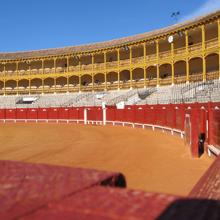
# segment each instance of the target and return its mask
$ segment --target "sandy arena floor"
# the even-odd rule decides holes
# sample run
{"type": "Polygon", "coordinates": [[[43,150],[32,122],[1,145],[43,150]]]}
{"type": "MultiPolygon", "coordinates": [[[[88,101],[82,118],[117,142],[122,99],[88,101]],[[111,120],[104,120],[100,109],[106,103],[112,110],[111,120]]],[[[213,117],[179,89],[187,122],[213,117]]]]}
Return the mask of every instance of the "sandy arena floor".
{"type": "Polygon", "coordinates": [[[77,125],[71,124],[15,124],[0,124],[0,159],[53,164],[64,165],[76,167],[94,168],[104,170],[119,171],[125,174],[129,188],[183,195],[187,194],[212,162],[206,155],[199,159],[191,159],[188,147],[184,145],[183,140],[177,137],[157,131],[147,130],[108,126],[106,127],[77,125]]]}

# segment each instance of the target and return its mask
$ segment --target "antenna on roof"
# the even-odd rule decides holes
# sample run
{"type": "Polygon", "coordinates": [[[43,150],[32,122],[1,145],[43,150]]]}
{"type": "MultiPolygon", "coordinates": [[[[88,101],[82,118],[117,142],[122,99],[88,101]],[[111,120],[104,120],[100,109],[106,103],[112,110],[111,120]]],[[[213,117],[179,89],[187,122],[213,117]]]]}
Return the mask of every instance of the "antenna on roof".
{"type": "Polygon", "coordinates": [[[178,12],[173,12],[171,15],[171,19],[172,17],[175,21],[176,24],[178,21],[178,16],[180,15],[180,11],[176,11],[178,12]]]}

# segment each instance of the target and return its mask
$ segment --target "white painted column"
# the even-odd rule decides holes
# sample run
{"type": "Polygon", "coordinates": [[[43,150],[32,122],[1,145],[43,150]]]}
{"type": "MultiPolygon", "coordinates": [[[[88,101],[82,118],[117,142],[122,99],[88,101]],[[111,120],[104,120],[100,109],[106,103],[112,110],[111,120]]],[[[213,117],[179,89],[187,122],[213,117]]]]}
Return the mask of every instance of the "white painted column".
{"type": "Polygon", "coordinates": [[[84,108],[84,123],[86,126],[87,122],[87,110],[88,109],[84,108]]]}
{"type": "Polygon", "coordinates": [[[103,108],[103,125],[106,125],[106,108],[103,108]]]}
{"type": "Polygon", "coordinates": [[[104,101],[102,104],[103,118],[103,125],[106,125],[106,105],[105,107],[106,103],[104,101]]]}

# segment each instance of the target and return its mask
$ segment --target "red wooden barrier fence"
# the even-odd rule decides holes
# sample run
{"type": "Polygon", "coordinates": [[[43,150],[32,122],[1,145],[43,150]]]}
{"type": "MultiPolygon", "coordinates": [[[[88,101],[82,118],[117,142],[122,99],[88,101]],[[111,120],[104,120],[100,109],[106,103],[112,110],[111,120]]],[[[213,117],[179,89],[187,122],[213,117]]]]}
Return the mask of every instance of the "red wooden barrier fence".
{"type": "Polygon", "coordinates": [[[58,118],[61,119],[69,119],[69,108],[66,108],[63,107],[59,108],[58,116],[59,114],[58,118]]]}
{"type": "Polygon", "coordinates": [[[49,108],[48,111],[48,119],[58,119],[59,118],[58,115],[58,108],[49,108]]]}
{"type": "Polygon", "coordinates": [[[4,109],[0,109],[0,119],[5,119],[6,118],[5,113],[6,110],[4,109]]]}
{"type": "Polygon", "coordinates": [[[30,108],[32,109],[27,109],[27,119],[38,119],[38,109],[36,108],[30,108]]]}
{"type": "Polygon", "coordinates": [[[210,103],[208,107],[208,121],[209,119],[208,128],[208,140],[210,145],[212,145],[220,147],[220,104],[218,103],[210,103]]]}
{"type": "Polygon", "coordinates": [[[48,114],[49,108],[39,108],[38,111],[38,118],[36,119],[48,119],[48,114]]]}
{"type": "Polygon", "coordinates": [[[6,109],[5,112],[5,118],[8,119],[16,119],[16,109],[6,109]]]}
{"type": "MultiPolygon", "coordinates": [[[[114,106],[108,106],[106,110],[106,121],[116,121],[146,124],[157,125],[183,131],[190,132],[190,133],[185,135],[191,139],[186,141],[191,145],[191,151],[193,156],[198,156],[199,154],[198,144],[199,138],[203,134],[208,145],[220,146],[220,103],[195,103],[191,104],[179,104],[157,105],[143,105],[127,106],[123,109],[118,109],[114,106]],[[185,115],[188,114],[189,120],[185,126],[185,115]]],[[[40,119],[49,120],[56,120],[60,119],[69,120],[73,119],[76,120],[84,120],[84,107],[62,107],[58,108],[37,108],[5,109],[0,109],[0,119],[32,119],[36,120],[40,119]]],[[[103,112],[101,107],[92,107],[87,107],[87,120],[98,121],[103,121],[103,112]]]]}
{"type": "Polygon", "coordinates": [[[106,111],[106,117],[108,121],[115,121],[115,117],[116,119],[115,115],[115,111],[116,107],[115,106],[111,106],[107,108],[106,111]]]}

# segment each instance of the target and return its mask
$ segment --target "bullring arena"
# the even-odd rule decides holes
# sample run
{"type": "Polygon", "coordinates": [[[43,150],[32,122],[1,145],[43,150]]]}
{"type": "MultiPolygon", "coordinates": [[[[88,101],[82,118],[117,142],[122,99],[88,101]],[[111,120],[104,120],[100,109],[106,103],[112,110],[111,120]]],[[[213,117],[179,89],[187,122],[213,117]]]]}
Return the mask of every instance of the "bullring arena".
{"type": "Polygon", "coordinates": [[[0,53],[0,138],[1,142],[0,153],[0,219],[124,219],[128,220],[151,219],[220,219],[220,161],[219,157],[220,147],[220,10],[210,14],[182,23],[158,30],[125,38],[88,45],[33,51],[10,53],[0,53]]]}

